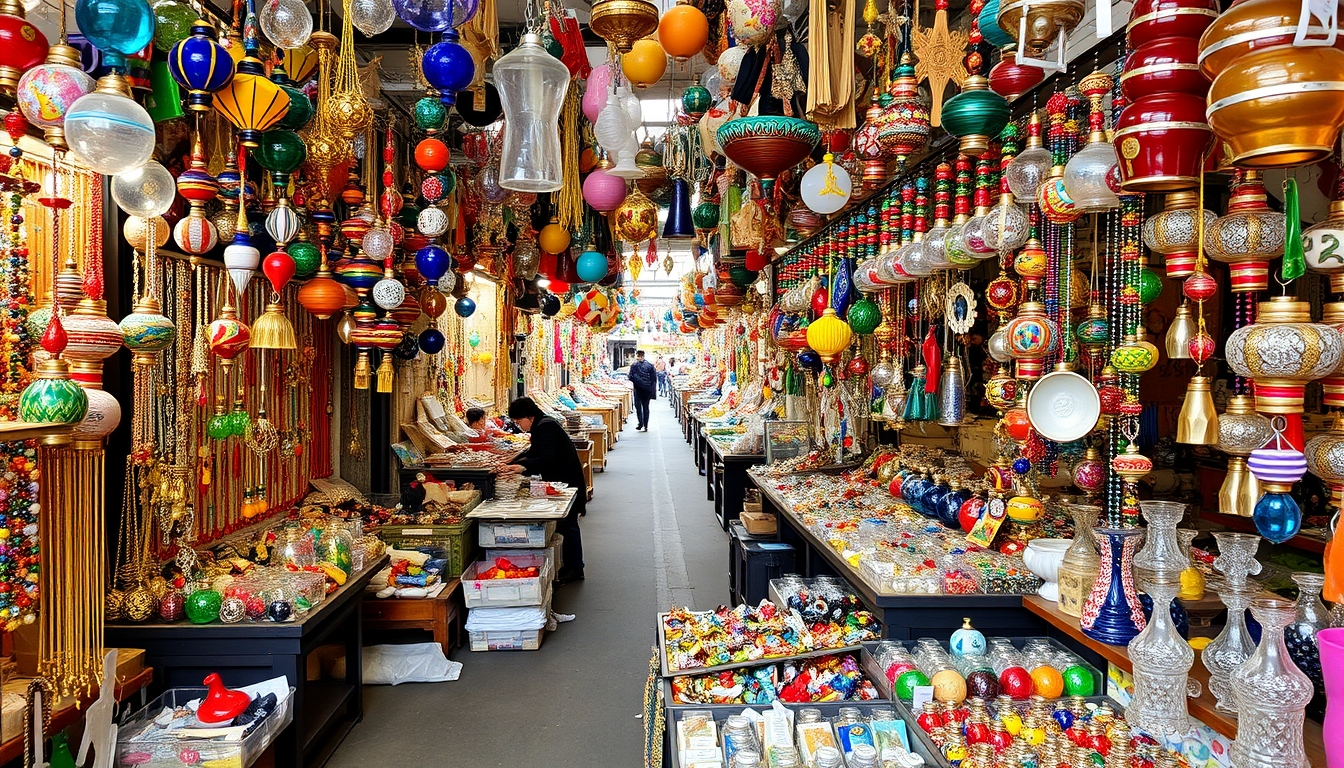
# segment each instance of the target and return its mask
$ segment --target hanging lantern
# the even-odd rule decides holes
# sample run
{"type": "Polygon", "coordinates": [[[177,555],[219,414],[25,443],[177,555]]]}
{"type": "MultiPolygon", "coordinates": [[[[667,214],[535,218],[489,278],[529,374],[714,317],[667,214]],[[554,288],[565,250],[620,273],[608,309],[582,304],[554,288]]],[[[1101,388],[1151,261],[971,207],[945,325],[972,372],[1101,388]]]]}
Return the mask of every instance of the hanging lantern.
{"type": "Polygon", "coordinates": [[[1110,363],[1118,372],[1136,374],[1145,372],[1153,368],[1158,360],[1158,349],[1144,337],[1144,329],[1140,326],[1137,333],[1126,334],[1123,343],[1115,348],[1110,359],[1110,363]]]}
{"type": "Polygon", "coordinates": [[[807,207],[818,214],[827,215],[837,212],[849,201],[851,193],[851,181],[847,172],[835,164],[833,155],[827,152],[823,157],[823,161],[812,168],[803,176],[800,185],[800,194],[807,207]]]}
{"type": "MultiPolygon", "coordinates": [[[[55,424],[78,424],[85,418],[88,408],[88,397],[84,389],[70,379],[67,363],[57,357],[40,363],[36,377],[23,389],[18,402],[18,414],[20,421],[30,423],[55,424]]],[[[53,318],[54,324],[60,321],[53,318]]]]}
{"type": "Polygon", "coordinates": [[[852,329],[838,317],[834,309],[827,307],[819,318],[808,325],[806,334],[808,346],[819,355],[824,362],[831,363],[837,362],[841,353],[848,347],[852,338],[852,329]]]}
{"type": "Polygon", "coordinates": [[[1028,125],[1028,136],[1026,148],[1011,160],[1006,171],[1005,176],[1010,190],[1017,199],[1028,201],[1035,200],[1041,186],[1050,173],[1053,166],[1052,153],[1044,147],[1041,135],[1042,128],[1038,111],[1033,110],[1028,125]]]}
{"type": "Polygon", "coordinates": [[[1238,179],[1234,184],[1226,215],[1217,219],[1206,229],[1205,244],[1207,252],[1212,258],[1229,264],[1231,272],[1231,291],[1236,292],[1267,290],[1269,261],[1283,254],[1286,236],[1284,214],[1270,210],[1260,172],[1238,170],[1238,179]]]}
{"type": "Polygon", "coordinates": [[[662,48],[677,61],[686,61],[702,51],[707,41],[709,33],[709,23],[704,13],[686,0],[678,0],[678,3],[664,13],[658,23],[658,40],[662,48]]]}
{"type": "MultiPolygon", "coordinates": [[[[275,208],[267,216],[265,226],[267,232],[276,243],[278,249],[282,249],[293,240],[300,230],[302,222],[298,214],[289,202],[287,198],[281,197],[275,208]]],[[[293,262],[292,254],[286,254],[290,258],[293,262]]]]}
{"type": "Polygon", "coordinates": [[[959,138],[961,152],[975,158],[988,151],[990,140],[1000,134],[1012,114],[1004,97],[989,90],[988,79],[979,75],[972,75],[963,83],[961,91],[944,104],[941,117],[942,127],[950,134],[959,138]]]}
{"type": "Polygon", "coordinates": [[[630,52],[621,57],[622,72],[632,86],[643,90],[661,79],[666,70],[667,54],[657,41],[649,38],[645,38],[635,42],[630,52]]]}
{"type": "Polygon", "coordinates": [[[319,64],[319,54],[313,44],[318,42],[324,37],[330,37],[329,33],[317,32],[310,39],[310,44],[291,49],[284,49],[278,51],[280,63],[292,81],[301,84],[307,83],[316,72],[319,64]]]}
{"type": "Polygon", "coordinates": [[[290,104],[285,116],[275,124],[274,129],[286,131],[298,131],[305,128],[315,114],[315,109],[312,101],[302,89],[298,88],[290,78],[281,64],[277,63],[273,66],[270,79],[284,91],[290,98],[290,104]]]}
{"type": "Polygon", "coordinates": [[[345,290],[333,277],[327,261],[325,248],[323,249],[321,263],[315,277],[309,280],[299,289],[297,297],[299,304],[319,319],[325,320],[344,308],[346,300],[345,290]]]}
{"type": "Polygon", "coordinates": [[[280,130],[272,130],[261,135],[258,139],[253,155],[261,167],[270,172],[273,185],[278,190],[285,190],[289,184],[290,175],[301,167],[307,158],[307,148],[302,138],[292,131],[280,130]]]}
{"type": "Polygon", "coordinates": [[[1165,350],[1169,359],[1190,359],[1189,344],[1194,335],[1199,331],[1188,303],[1183,303],[1178,307],[1176,315],[1166,333],[1164,343],[1165,350]]]}
{"type": "Polygon", "coordinates": [[[66,141],[77,160],[94,172],[114,176],[144,165],[153,154],[155,143],[155,126],[148,113],[130,97],[129,85],[122,76],[114,73],[100,79],[95,90],[75,101],[66,113],[64,126],[66,141]]]}
{"type": "Polygon", "coordinates": [[[238,129],[239,142],[245,147],[254,148],[259,146],[263,132],[272,127],[287,114],[290,102],[289,95],[278,85],[266,78],[263,63],[253,56],[247,56],[239,63],[237,71],[227,86],[216,93],[214,99],[214,108],[226,117],[233,126],[238,129]]]}
{"type": "Polygon", "coordinates": [[[736,165],[753,174],[761,181],[763,189],[769,190],[778,174],[790,168],[807,157],[820,141],[820,132],[816,124],[805,120],[783,116],[737,117],[723,124],[717,131],[717,139],[726,157],[736,165]]]}
{"type": "Polygon", "coordinates": [[[188,91],[188,109],[199,112],[208,111],[212,105],[212,94],[226,86],[234,75],[234,60],[214,38],[214,30],[207,21],[200,19],[192,27],[190,36],[176,43],[168,54],[169,73],[177,84],[188,91]]]}
{"type": "Polygon", "coordinates": [[[455,30],[450,29],[445,31],[442,41],[429,48],[424,54],[421,65],[423,75],[430,86],[439,92],[441,104],[451,106],[456,103],[458,92],[466,90],[475,79],[475,63],[471,55],[459,42],[459,36],[455,30]]]}
{"type": "Polygon", "coordinates": [[[600,0],[591,7],[589,27],[592,32],[613,45],[621,55],[630,51],[635,42],[655,32],[659,25],[659,14],[658,7],[647,0],[600,0]]]}
{"type": "Polygon", "coordinates": [[[124,345],[132,351],[134,362],[139,365],[153,365],[156,360],[156,353],[171,345],[176,336],[176,328],[172,321],[161,313],[160,306],[157,300],[151,297],[141,297],[132,310],[119,324],[124,337],[124,345]]]}
{"type": "Polygon", "coordinates": [[[1022,304],[1016,316],[1005,325],[1005,332],[1009,353],[1018,363],[1018,378],[1031,379],[1039,378],[1043,368],[1043,360],[1056,343],[1054,323],[1046,315],[1044,306],[1038,302],[1029,301],[1022,304]]]}
{"type": "Polygon", "coordinates": [[[67,344],[62,356],[72,362],[100,363],[120,350],[124,337],[120,326],[106,315],[106,301],[85,298],[80,300],[75,309],[63,318],[62,323],[67,336],[67,344]]]}
{"type": "MultiPolygon", "coordinates": [[[[48,55],[48,41],[40,30],[25,19],[24,6],[14,0],[6,0],[0,7],[0,93],[12,95],[16,93],[22,76],[27,72],[39,66],[48,55]]],[[[85,92],[92,89],[86,86],[85,92]]]]}
{"type": "Polygon", "coordinates": [[[1300,531],[1302,513],[1300,508],[1291,495],[1292,486],[1307,472],[1307,461],[1304,453],[1295,449],[1283,434],[1286,424],[1283,416],[1276,416],[1272,422],[1274,434],[1264,446],[1251,451],[1247,466],[1263,487],[1264,493],[1256,504],[1252,516],[1258,532],[1273,543],[1280,544],[1292,538],[1300,531]]]}
{"type": "MultiPolygon", "coordinates": [[[[568,68],[543,48],[538,35],[526,34],[518,47],[498,60],[493,67],[494,82],[499,90],[504,114],[506,118],[501,153],[499,185],[506,189],[521,192],[552,192],[562,188],[561,150],[557,125],[570,83],[568,68]]],[[[594,29],[598,9],[595,5],[589,27],[594,29]]],[[[620,0],[627,4],[635,0],[620,0]]]]}
{"type": "MultiPolygon", "coordinates": [[[[1000,61],[991,69],[988,79],[990,89],[1011,102],[1043,81],[1045,74],[1043,69],[1034,65],[1019,64],[1017,60],[1016,45],[1002,47],[1000,61]]],[[[987,29],[982,26],[982,32],[987,29]]]]}
{"type": "Polygon", "coordinates": [[[1344,292],[1344,253],[1340,250],[1344,242],[1344,172],[1337,179],[1327,218],[1302,232],[1302,242],[1306,265],[1310,270],[1329,276],[1331,292],[1344,292]]]}
{"type": "Polygon", "coordinates": [[[245,207],[239,207],[237,217],[237,221],[232,243],[224,248],[223,260],[233,282],[237,293],[241,296],[245,291],[254,271],[260,263],[261,258],[260,251],[251,244],[250,231],[247,223],[245,207]]]}
{"type": "Polygon", "coordinates": [[[1304,453],[1308,471],[1319,478],[1330,487],[1332,496],[1332,505],[1338,507],[1344,499],[1344,415],[1336,414],[1328,431],[1313,438],[1306,443],[1304,453]]]}
{"type": "Polygon", "coordinates": [[[1059,35],[1073,29],[1083,18],[1086,8],[1084,0],[1009,0],[1005,2],[1001,0],[996,20],[998,28],[1014,39],[1025,33],[1025,38],[1021,40],[1027,52],[1038,59],[1059,35]]]}
{"type": "Polygon", "coordinates": [[[616,209],[612,218],[612,233],[620,240],[634,244],[650,239],[656,231],[657,219],[657,207],[636,187],[616,209]]]}
{"type": "Polygon", "coordinates": [[[1067,161],[1064,176],[1065,189],[1079,212],[1097,212],[1119,208],[1119,199],[1111,185],[1118,159],[1115,148],[1106,137],[1102,98],[1110,93],[1114,81],[1110,76],[1100,72],[1094,72],[1083,78],[1079,85],[1080,89],[1091,101],[1089,121],[1091,130],[1087,143],[1067,161]]]}
{"type": "Polygon", "coordinates": [[[883,111],[878,125],[877,140],[885,156],[896,158],[899,168],[903,168],[906,158],[920,151],[927,145],[931,128],[929,111],[919,97],[915,68],[909,52],[902,50],[899,57],[899,64],[893,73],[893,78],[889,91],[890,102],[883,111]]]}
{"type": "MultiPolygon", "coordinates": [[[[64,120],[68,111],[77,100],[94,90],[95,81],[80,68],[79,50],[61,43],[51,47],[45,62],[26,71],[19,80],[16,92],[16,101],[24,116],[34,125],[43,129],[45,141],[57,149],[65,149],[64,120]]],[[[0,36],[0,46],[4,46],[1,34],[0,36]]],[[[0,14],[0,23],[6,18],[0,14]]]]}
{"type": "Polygon", "coordinates": [[[1253,398],[1247,395],[1235,395],[1228,400],[1225,413],[1219,417],[1219,436],[1217,448],[1229,455],[1227,475],[1219,491],[1219,509],[1221,513],[1250,517],[1261,494],[1259,482],[1248,470],[1245,458],[1254,450],[1266,444],[1274,434],[1269,419],[1256,412],[1253,398]]]}
{"type": "Polygon", "coordinates": [[[392,5],[398,17],[417,30],[428,32],[444,32],[453,27],[460,27],[471,21],[478,12],[480,5],[479,0],[393,0],[392,5]]]}
{"type": "Polygon", "coordinates": [[[209,350],[227,364],[247,350],[251,344],[251,329],[238,319],[235,307],[226,300],[220,311],[220,316],[211,321],[207,329],[209,350]]]}
{"type": "Polygon", "coordinates": [[[1301,413],[1306,382],[1325,377],[1337,369],[1344,358],[1344,341],[1337,330],[1328,325],[1310,322],[1310,304],[1286,296],[1277,296],[1259,304],[1256,322],[1233,332],[1226,342],[1227,363],[1237,374],[1254,380],[1257,411],[1274,414],[1301,413]]]}
{"type": "MultiPolygon", "coordinates": [[[[313,31],[313,17],[301,0],[267,0],[261,4],[256,16],[261,31],[270,42],[280,49],[298,48],[308,43],[313,31]]],[[[346,13],[350,13],[347,4],[346,13]]]]}
{"type": "Polygon", "coordinates": [[[1143,238],[1145,245],[1153,251],[1164,256],[1166,273],[1169,278],[1183,278],[1193,275],[1197,260],[1199,229],[1199,217],[1202,213],[1206,233],[1218,217],[1210,210],[1197,211],[1198,194],[1194,192],[1177,192],[1166,195],[1164,211],[1145,219],[1143,226],[1143,238]]]}

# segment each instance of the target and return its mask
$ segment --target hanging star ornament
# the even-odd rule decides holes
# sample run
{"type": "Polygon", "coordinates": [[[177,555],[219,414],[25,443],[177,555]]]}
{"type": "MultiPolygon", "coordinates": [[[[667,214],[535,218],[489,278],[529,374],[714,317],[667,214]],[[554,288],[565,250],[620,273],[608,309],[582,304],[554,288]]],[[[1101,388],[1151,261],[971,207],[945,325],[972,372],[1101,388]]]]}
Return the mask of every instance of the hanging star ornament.
{"type": "Polygon", "coordinates": [[[941,123],[941,112],[945,92],[949,84],[959,87],[968,76],[962,61],[968,41],[968,33],[949,30],[946,3],[940,0],[932,28],[912,28],[913,51],[916,58],[916,76],[919,81],[928,81],[932,97],[931,126],[938,127],[941,123]]]}

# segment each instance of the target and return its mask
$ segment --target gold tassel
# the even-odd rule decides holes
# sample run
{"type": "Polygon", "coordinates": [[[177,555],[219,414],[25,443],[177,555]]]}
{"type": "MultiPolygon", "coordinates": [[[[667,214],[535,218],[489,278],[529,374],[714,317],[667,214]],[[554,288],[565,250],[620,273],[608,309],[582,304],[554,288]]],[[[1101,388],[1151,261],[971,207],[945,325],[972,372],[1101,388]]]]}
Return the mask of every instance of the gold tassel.
{"type": "Polygon", "coordinates": [[[277,303],[268,303],[265,312],[256,320],[251,329],[252,333],[251,349],[291,350],[297,349],[296,335],[292,324],[284,314],[284,306],[277,303]]]}
{"type": "Polygon", "coordinates": [[[583,204],[581,183],[579,178],[580,130],[579,118],[581,103],[577,81],[572,81],[568,90],[561,115],[561,129],[563,186],[555,197],[558,223],[570,232],[576,231],[582,224],[583,204]]]}
{"type": "Polygon", "coordinates": [[[392,392],[394,375],[395,371],[392,362],[392,354],[388,351],[384,351],[381,362],[377,370],[377,392],[386,394],[392,392]]]}
{"type": "Polygon", "coordinates": [[[370,386],[371,369],[368,351],[360,351],[357,360],[354,371],[354,388],[357,390],[367,390],[370,386]]]}

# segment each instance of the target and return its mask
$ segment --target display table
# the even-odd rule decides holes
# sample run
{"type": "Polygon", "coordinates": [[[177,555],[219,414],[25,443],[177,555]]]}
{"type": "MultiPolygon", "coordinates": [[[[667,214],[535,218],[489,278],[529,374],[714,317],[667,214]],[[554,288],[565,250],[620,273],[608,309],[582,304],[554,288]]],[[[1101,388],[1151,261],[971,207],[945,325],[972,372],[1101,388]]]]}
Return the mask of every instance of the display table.
{"type": "Polygon", "coordinates": [[[617,436],[623,425],[623,420],[620,414],[620,408],[578,406],[577,411],[581,414],[600,415],[608,431],[610,444],[614,445],[618,440],[617,436]]]}
{"type": "MultiPolygon", "coordinates": [[[[497,471],[479,466],[461,466],[428,464],[412,465],[401,465],[399,459],[399,487],[402,503],[406,505],[411,484],[419,473],[423,473],[441,481],[453,481],[459,488],[465,483],[470,482],[474,488],[481,491],[483,498],[491,498],[494,494],[494,487],[497,471]]],[[[527,450],[523,448],[506,455],[504,460],[504,464],[513,464],[527,450]]],[[[411,513],[417,512],[408,505],[406,509],[411,513]]]]}
{"type": "Polygon", "coordinates": [[[585,483],[586,499],[591,501],[593,494],[593,468],[592,464],[593,442],[590,440],[582,440],[574,439],[574,444],[581,463],[585,483]]]}
{"type": "Polygon", "coordinates": [[[605,468],[608,436],[608,430],[605,425],[601,427],[592,427],[582,430],[592,444],[592,452],[591,459],[593,472],[603,472],[605,468]]]}
{"type": "Polygon", "coordinates": [[[294,768],[321,766],[332,754],[353,725],[362,718],[362,609],[367,585],[388,560],[386,554],[371,563],[302,619],[285,623],[192,624],[188,623],[108,624],[105,633],[107,646],[145,648],[146,664],[159,670],[154,689],[198,686],[210,672],[219,672],[227,686],[238,687],[285,675],[295,688],[293,723],[275,740],[276,764],[294,768]],[[308,679],[309,655],[326,644],[344,646],[345,674],[344,680],[308,679]]]}
{"type": "MultiPolygon", "coordinates": [[[[1127,646],[1109,645],[1092,639],[1082,632],[1078,618],[1062,613],[1055,602],[1034,595],[1021,598],[1023,606],[1032,614],[1047,622],[1047,633],[1104,671],[1112,664],[1127,673],[1133,672],[1127,646]]],[[[1237,720],[1216,709],[1214,696],[1209,689],[1209,674],[1202,662],[1200,654],[1196,652],[1196,659],[1189,676],[1199,682],[1203,689],[1200,697],[1187,699],[1190,715],[1227,737],[1235,738],[1237,731],[1237,720]]],[[[1326,764],[1321,725],[1308,718],[1304,728],[1306,752],[1313,766],[1325,768],[1326,764]]]]}
{"type": "Polygon", "coordinates": [[[723,530],[727,531],[731,521],[739,518],[743,508],[746,492],[751,483],[747,469],[765,462],[764,454],[738,454],[728,453],[728,445],[707,435],[703,437],[708,455],[707,478],[710,499],[714,500],[714,511],[723,530]]]}
{"type": "Polygon", "coordinates": [[[462,607],[461,582],[459,578],[452,578],[434,598],[391,598],[381,599],[367,594],[363,606],[364,627],[369,630],[419,629],[432,632],[434,642],[441,645],[445,656],[449,656],[453,649],[462,645],[466,610],[462,607]]]}
{"type": "Polygon", "coordinates": [[[772,488],[748,474],[750,482],[761,490],[763,505],[773,508],[778,520],[778,540],[793,545],[797,553],[797,563],[802,576],[836,575],[846,580],[883,625],[884,638],[910,641],[925,636],[946,636],[962,626],[965,617],[974,617],[974,626],[988,636],[1024,637],[1043,635],[1046,624],[1044,620],[1022,609],[1022,596],[1014,594],[928,595],[881,594],[831,547],[806,528],[793,514],[791,505],[772,488]]]}
{"type": "MultiPolygon", "coordinates": [[[[60,701],[52,709],[50,723],[47,729],[48,736],[57,733],[81,721],[88,707],[99,696],[96,687],[91,694],[81,698],[78,704],[70,699],[60,701]]],[[[147,667],[134,675],[117,681],[114,693],[115,699],[120,704],[139,694],[139,704],[131,709],[140,709],[148,703],[146,691],[154,676],[154,668],[147,667]]],[[[24,733],[14,735],[6,734],[7,738],[0,743],[0,765],[5,765],[24,756],[24,733]]],[[[73,746],[78,746],[77,739],[73,746]]]]}

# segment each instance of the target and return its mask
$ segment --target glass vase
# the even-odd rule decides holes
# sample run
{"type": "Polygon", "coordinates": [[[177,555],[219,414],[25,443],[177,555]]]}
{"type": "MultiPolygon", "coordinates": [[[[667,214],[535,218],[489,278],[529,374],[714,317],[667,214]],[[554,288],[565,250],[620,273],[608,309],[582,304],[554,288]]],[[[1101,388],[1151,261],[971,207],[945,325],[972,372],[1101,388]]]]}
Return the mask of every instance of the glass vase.
{"type": "Polygon", "coordinates": [[[1251,602],[1251,615],[1263,627],[1260,643],[1247,660],[1232,673],[1231,685],[1240,715],[1238,733],[1230,752],[1231,764],[1237,768],[1296,768],[1309,765],[1304,747],[1303,732],[1305,709],[1313,694],[1312,681],[1293,664],[1284,641],[1285,628],[1296,618],[1295,603],[1275,598],[1257,598],[1251,602]]]}
{"type": "Polygon", "coordinates": [[[1102,509],[1095,505],[1075,504],[1070,506],[1074,522],[1074,534],[1073,543],[1066,552],[1058,572],[1059,595],[1058,605],[1061,611],[1072,616],[1081,617],[1086,599],[1097,579],[1100,565],[1100,557],[1097,552],[1095,526],[1102,509]]]}
{"type": "Polygon", "coordinates": [[[1159,738],[1186,732],[1190,725],[1186,701],[1188,674],[1194,660],[1194,651],[1178,632],[1171,616],[1170,608],[1179,589],[1179,581],[1175,579],[1154,579],[1149,582],[1147,591],[1154,601],[1152,618],[1144,629],[1127,647],[1133,667],[1134,695],[1125,715],[1130,723],[1159,738]]]}
{"type": "Polygon", "coordinates": [[[1217,544],[1219,553],[1213,564],[1215,569],[1222,574],[1226,592],[1246,591],[1251,584],[1249,577],[1261,573],[1261,564],[1255,559],[1261,539],[1257,534],[1230,532],[1215,532],[1213,535],[1217,544]]]}
{"type": "Polygon", "coordinates": [[[1318,630],[1329,627],[1329,615],[1321,599],[1325,578],[1323,574],[1307,572],[1294,572],[1291,577],[1300,589],[1296,604],[1296,617],[1285,631],[1285,644],[1294,663],[1313,682],[1314,694],[1307,713],[1320,720],[1324,715],[1325,699],[1324,680],[1317,638],[1318,630]]]}
{"type": "Polygon", "coordinates": [[[1187,555],[1188,564],[1180,575],[1181,587],[1178,598],[1183,601],[1197,601],[1203,599],[1206,588],[1206,580],[1203,574],[1194,564],[1194,558],[1191,550],[1193,541],[1198,535],[1200,531],[1180,528],[1177,532],[1182,551],[1187,555]]]}
{"type": "Polygon", "coordinates": [[[1147,580],[1157,578],[1178,578],[1180,573],[1189,566],[1188,550],[1182,550],[1177,532],[1177,526],[1183,517],[1187,505],[1178,502],[1149,500],[1140,502],[1141,511],[1147,523],[1145,545],[1135,554],[1133,562],[1134,576],[1140,587],[1146,590],[1147,580]]]}
{"type": "Polygon", "coordinates": [[[1144,532],[1139,529],[1102,528],[1097,531],[1101,548],[1098,578],[1085,602],[1080,623],[1083,632],[1095,640],[1114,645],[1125,645],[1142,631],[1146,623],[1135,588],[1132,568],[1135,549],[1144,532]]]}

